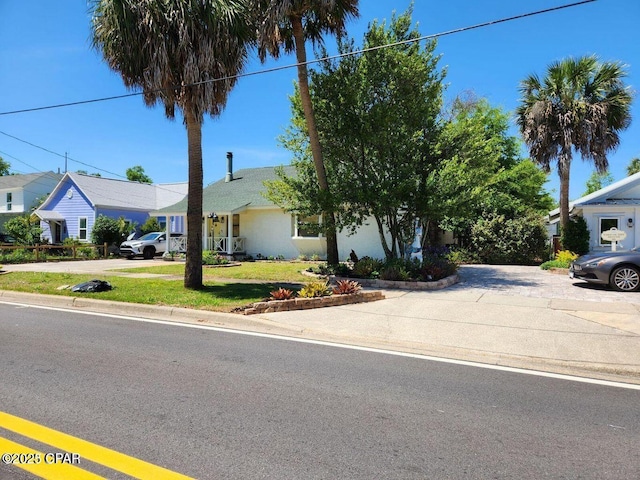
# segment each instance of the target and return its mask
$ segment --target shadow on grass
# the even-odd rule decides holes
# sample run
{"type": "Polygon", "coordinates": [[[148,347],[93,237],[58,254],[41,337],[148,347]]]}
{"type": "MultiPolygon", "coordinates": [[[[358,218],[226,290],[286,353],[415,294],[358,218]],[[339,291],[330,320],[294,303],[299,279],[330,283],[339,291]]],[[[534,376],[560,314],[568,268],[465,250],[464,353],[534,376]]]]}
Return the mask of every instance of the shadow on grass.
{"type": "Polygon", "coordinates": [[[225,284],[206,285],[202,288],[201,292],[210,294],[215,297],[220,298],[224,298],[236,301],[244,301],[253,300],[257,298],[264,298],[269,296],[271,291],[272,291],[278,288],[274,284],[270,283],[253,283],[249,284],[245,283],[229,283],[225,284]]]}
{"type": "Polygon", "coordinates": [[[244,301],[245,300],[253,300],[257,298],[265,298],[269,297],[271,292],[280,288],[287,288],[295,291],[301,285],[289,283],[278,283],[273,282],[269,283],[230,283],[210,285],[205,285],[201,291],[212,295],[219,298],[226,298],[230,300],[244,301]]]}

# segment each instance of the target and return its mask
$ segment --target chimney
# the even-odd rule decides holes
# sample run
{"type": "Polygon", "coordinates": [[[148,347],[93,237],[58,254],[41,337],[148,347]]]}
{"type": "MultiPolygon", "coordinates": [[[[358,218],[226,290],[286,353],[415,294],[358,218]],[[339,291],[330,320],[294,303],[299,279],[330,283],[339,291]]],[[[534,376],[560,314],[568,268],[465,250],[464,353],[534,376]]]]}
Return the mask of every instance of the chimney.
{"type": "Polygon", "coordinates": [[[233,180],[233,153],[231,152],[227,152],[226,156],[227,160],[227,172],[225,178],[225,182],[229,182],[233,180]]]}

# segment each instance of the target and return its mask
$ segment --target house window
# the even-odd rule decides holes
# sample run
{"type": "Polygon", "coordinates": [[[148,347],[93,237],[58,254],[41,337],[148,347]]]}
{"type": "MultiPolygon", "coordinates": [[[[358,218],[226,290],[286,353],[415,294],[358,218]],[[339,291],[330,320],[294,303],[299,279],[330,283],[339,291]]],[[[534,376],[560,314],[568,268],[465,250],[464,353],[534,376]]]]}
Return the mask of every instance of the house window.
{"type": "Polygon", "coordinates": [[[233,214],[232,219],[232,236],[235,237],[239,237],[240,235],[239,229],[240,227],[240,221],[239,214],[233,214]]]}
{"type": "Polygon", "coordinates": [[[87,236],[87,232],[88,218],[86,217],[80,217],[79,220],[78,239],[86,241],[88,237],[87,236]]]}
{"type": "Polygon", "coordinates": [[[10,192],[9,191],[6,195],[7,212],[12,210],[12,193],[10,192]]]}
{"type": "Polygon", "coordinates": [[[314,215],[312,216],[296,216],[294,236],[297,237],[316,237],[316,238],[320,236],[320,215],[314,215]]]}
{"type": "Polygon", "coordinates": [[[617,218],[600,218],[599,222],[600,226],[599,235],[600,245],[610,245],[612,241],[603,240],[601,237],[602,232],[604,232],[613,228],[619,229],[619,223],[617,218]]]}

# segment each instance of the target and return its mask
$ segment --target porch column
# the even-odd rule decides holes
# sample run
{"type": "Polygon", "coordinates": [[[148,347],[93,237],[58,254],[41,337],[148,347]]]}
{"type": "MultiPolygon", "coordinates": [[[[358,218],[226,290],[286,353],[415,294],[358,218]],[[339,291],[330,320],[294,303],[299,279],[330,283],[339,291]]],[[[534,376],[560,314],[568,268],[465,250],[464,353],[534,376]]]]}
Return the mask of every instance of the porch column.
{"type": "Polygon", "coordinates": [[[227,215],[227,254],[231,255],[234,253],[233,250],[233,233],[232,214],[228,214],[230,215],[227,215]]]}
{"type": "Polygon", "coordinates": [[[201,250],[203,251],[207,249],[207,224],[206,217],[203,218],[201,229],[202,227],[202,241],[201,250]]]}

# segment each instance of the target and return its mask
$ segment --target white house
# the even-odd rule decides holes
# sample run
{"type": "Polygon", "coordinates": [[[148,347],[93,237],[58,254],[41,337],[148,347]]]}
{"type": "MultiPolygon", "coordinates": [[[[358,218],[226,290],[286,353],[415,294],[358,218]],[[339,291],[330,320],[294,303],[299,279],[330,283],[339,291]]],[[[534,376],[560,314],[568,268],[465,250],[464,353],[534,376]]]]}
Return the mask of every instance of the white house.
{"type": "MultiPolygon", "coordinates": [[[[571,202],[569,206],[570,216],[582,216],[586,221],[590,234],[590,251],[605,251],[611,249],[611,242],[602,240],[601,236],[602,232],[615,228],[626,233],[626,238],[617,244],[617,249],[629,249],[640,245],[640,173],[636,173],[588,195],[571,202]]],[[[549,213],[550,234],[559,235],[559,209],[555,209],[549,213]]]]}
{"type": "MultiPolygon", "coordinates": [[[[310,257],[316,255],[324,259],[326,255],[326,238],[307,226],[320,221],[319,217],[301,218],[286,212],[263,196],[266,189],[264,182],[277,179],[275,168],[270,167],[243,169],[233,172],[231,166],[231,158],[228,156],[228,172],[225,178],[211,184],[203,189],[203,249],[217,251],[230,255],[243,255],[271,257],[297,258],[302,255],[310,257]]],[[[341,259],[347,259],[352,249],[359,257],[385,258],[377,227],[373,221],[368,225],[363,225],[352,237],[343,232],[338,232],[338,246],[341,259]]],[[[183,216],[186,220],[187,198],[174,205],[152,212],[151,216],[183,216]]],[[[289,175],[295,175],[294,167],[286,166],[284,171],[289,175]]]]}
{"type": "Polygon", "coordinates": [[[3,226],[5,222],[13,217],[29,213],[40,199],[50,194],[58,183],[62,177],[62,174],[51,172],[39,172],[41,173],[9,175],[0,176],[0,231],[3,231],[3,226]]]}

